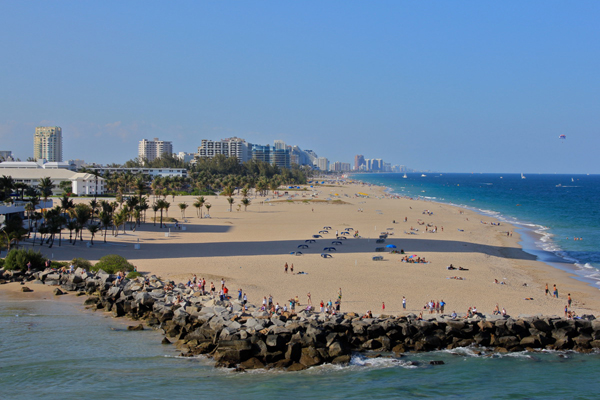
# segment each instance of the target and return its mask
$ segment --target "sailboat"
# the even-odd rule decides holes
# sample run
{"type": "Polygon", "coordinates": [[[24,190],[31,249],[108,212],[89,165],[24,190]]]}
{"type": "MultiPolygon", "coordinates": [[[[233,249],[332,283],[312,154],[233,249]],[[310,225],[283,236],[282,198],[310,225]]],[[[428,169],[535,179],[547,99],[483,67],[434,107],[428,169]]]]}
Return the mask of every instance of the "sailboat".
{"type": "Polygon", "coordinates": [[[522,172],[521,175],[521,179],[526,179],[526,178],[522,172]]]}
{"type": "Polygon", "coordinates": [[[404,172],[403,178],[406,179],[407,178],[407,174],[405,173],[404,172]]]}
{"type": "Polygon", "coordinates": [[[571,178],[571,182],[574,182],[574,180],[575,179],[571,178]]]}

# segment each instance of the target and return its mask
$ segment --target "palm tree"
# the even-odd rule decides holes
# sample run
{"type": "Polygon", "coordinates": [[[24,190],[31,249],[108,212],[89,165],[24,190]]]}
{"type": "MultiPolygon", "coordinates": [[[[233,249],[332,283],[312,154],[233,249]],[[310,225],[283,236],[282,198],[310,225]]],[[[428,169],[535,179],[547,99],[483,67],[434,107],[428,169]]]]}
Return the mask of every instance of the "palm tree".
{"type": "MultiPolygon", "coordinates": [[[[90,217],[91,209],[87,204],[80,203],[75,206],[72,213],[77,223],[76,232],[76,237],[78,232],[80,235],[80,241],[83,241],[82,237],[83,229],[88,221],[90,217]]],[[[76,240],[72,243],[75,244],[76,240]]]]}
{"type": "Polygon", "coordinates": [[[245,211],[247,210],[247,206],[251,204],[250,200],[246,197],[242,199],[241,202],[244,206],[245,211]]]}
{"type": "Polygon", "coordinates": [[[45,177],[41,178],[38,184],[38,188],[39,188],[45,203],[47,202],[48,197],[50,197],[52,193],[52,188],[53,186],[52,181],[50,177],[45,177]]]}
{"type": "Polygon", "coordinates": [[[99,215],[99,219],[101,224],[104,229],[104,243],[106,243],[106,236],[108,227],[112,224],[112,217],[110,213],[103,211],[101,211],[99,215]]]}
{"type": "Polygon", "coordinates": [[[94,218],[99,207],[99,204],[96,199],[94,199],[90,201],[91,215],[91,219],[90,223],[92,223],[93,225],[94,219],[94,218]]]}
{"type": "Polygon", "coordinates": [[[63,212],[68,214],[71,209],[74,208],[74,204],[73,200],[68,197],[65,194],[60,200],[60,205],[62,212],[63,212]]]}
{"type": "Polygon", "coordinates": [[[207,208],[207,214],[209,214],[209,211],[212,206],[210,203],[205,203],[205,207],[207,208]]]}
{"type": "Polygon", "coordinates": [[[185,219],[185,211],[188,207],[189,205],[186,203],[179,203],[178,205],[181,211],[182,219],[185,219]]]}
{"type": "Polygon", "coordinates": [[[157,205],[159,210],[160,210],[160,228],[162,228],[163,223],[163,211],[164,209],[168,209],[169,205],[169,203],[165,200],[161,200],[158,200],[156,204],[157,205]]]}
{"type": "Polygon", "coordinates": [[[77,221],[73,219],[72,219],[67,222],[66,226],[70,233],[69,239],[69,243],[73,242],[72,241],[72,234],[73,230],[77,230],[77,221]]]}
{"type": "Polygon", "coordinates": [[[205,203],[205,199],[203,196],[199,196],[193,204],[194,208],[195,206],[197,210],[197,215],[198,217],[198,211],[201,219],[202,217],[202,207],[203,207],[205,203]]]}
{"type": "Polygon", "coordinates": [[[27,214],[28,222],[28,232],[27,236],[28,238],[30,237],[32,221],[32,216],[35,211],[35,206],[32,202],[28,202],[25,206],[24,208],[27,214]]]}
{"type": "Polygon", "coordinates": [[[93,247],[93,240],[95,235],[100,229],[99,225],[97,224],[89,224],[87,228],[88,230],[91,234],[91,244],[93,247]]]}
{"type": "Polygon", "coordinates": [[[227,200],[230,206],[230,212],[232,212],[232,206],[235,201],[236,200],[232,198],[234,197],[228,197],[227,200]]]}
{"type": "Polygon", "coordinates": [[[152,205],[152,209],[154,213],[154,220],[153,218],[154,225],[155,227],[156,216],[157,210],[158,212],[160,208],[159,207],[157,203],[155,203],[152,205]]]}

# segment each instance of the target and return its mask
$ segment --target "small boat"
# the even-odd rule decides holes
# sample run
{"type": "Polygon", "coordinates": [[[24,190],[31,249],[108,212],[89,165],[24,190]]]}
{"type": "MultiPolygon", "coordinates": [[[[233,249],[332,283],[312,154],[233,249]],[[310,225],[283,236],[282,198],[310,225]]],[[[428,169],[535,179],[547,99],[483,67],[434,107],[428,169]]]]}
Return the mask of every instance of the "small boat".
{"type": "Polygon", "coordinates": [[[403,178],[406,179],[407,178],[407,174],[405,173],[404,172],[403,178]]]}
{"type": "Polygon", "coordinates": [[[526,178],[522,172],[521,175],[521,179],[526,179],[526,178]]]}
{"type": "Polygon", "coordinates": [[[556,187],[562,187],[562,184],[557,184],[556,187]]]}
{"type": "Polygon", "coordinates": [[[424,174],[422,174],[421,177],[426,177],[426,175],[424,174]]]}
{"type": "Polygon", "coordinates": [[[574,180],[575,179],[571,178],[571,182],[574,182],[574,180]]]}

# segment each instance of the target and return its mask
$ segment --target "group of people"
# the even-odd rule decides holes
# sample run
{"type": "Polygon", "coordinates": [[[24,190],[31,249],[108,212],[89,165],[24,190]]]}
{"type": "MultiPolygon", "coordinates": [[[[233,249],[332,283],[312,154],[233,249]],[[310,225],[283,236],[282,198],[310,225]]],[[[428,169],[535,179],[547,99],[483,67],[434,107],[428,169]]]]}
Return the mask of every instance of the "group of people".
{"type": "Polygon", "coordinates": [[[497,303],[493,311],[493,315],[499,315],[506,316],[507,314],[506,309],[503,307],[501,310],[500,308],[498,304],[499,303],[497,303]]]}
{"type": "MultiPolygon", "coordinates": [[[[419,256],[415,258],[414,256],[409,257],[407,256],[406,256],[400,260],[401,262],[412,263],[423,263],[425,264],[430,262],[428,261],[426,261],[425,257],[421,257],[419,256]]],[[[403,251],[405,250],[401,250],[401,253],[405,252],[403,251]]]]}
{"type": "MultiPolygon", "coordinates": [[[[446,304],[443,300],[437,301],[431,300],[422,308],[429,310],[429,314],[431,314],[438,313],[436,314],[444,313],[444,309],[446,304]]],[[[405,305],[404,298],[403,296],[403,306],[405,305]]]]}

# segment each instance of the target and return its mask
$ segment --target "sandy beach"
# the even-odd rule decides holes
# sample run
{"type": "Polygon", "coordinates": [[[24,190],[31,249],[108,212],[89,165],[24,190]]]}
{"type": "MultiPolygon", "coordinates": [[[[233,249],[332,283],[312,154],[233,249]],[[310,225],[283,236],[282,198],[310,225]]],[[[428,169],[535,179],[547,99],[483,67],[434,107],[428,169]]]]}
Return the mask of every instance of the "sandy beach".
{"type": "Polygon", "coordinates": [[[167,197],[171,205],[168,215],[181,221],[182,230],[172,225],[162,229],[152,223],[153,211],[147,213],[147,222],[135,231],[129,229],[115,237],[109,231],[105,245],[101,234],[97,234],[92,247],[85,246],[90,238],[89,232],[84,232],[84,242],[68,243],[69,231],[63,231],[62,246],[34,247],[55,260],[69,260],[78,256],[94,261],[107,254],[119,254],[131,261],[141,272],[184,283],[194,275],[218,286],[223,278],[232,296],[241,288],[251,303],[260,304],[264,296],[271,296],[281,305],[296,295],[304,306],[310,291],[313,304],[336,300],[338,291],[342,289],[342,311],[399,315],[421,312],[428,301],[446,301],[446,314],[455,311],[463,316],[469,307],[476,307],[479,312],[491,314],[497,303],[513,317],[529,315],[562,315],[570,292],[576,314],[598,314],[600,307],[597,290],[563,272],[538,261],[520,248],[518,234],[513,227],[472,211],[438,203],[388,196],[381,187],[350,183],[320,186],[303,191],[280,190],[281,197],[251,197],[252,203],[245,212],[243,206],[238,209],[241,197],[236,195],[232,213],[225,197],[206,196],[211,205],[210,218],[197,218],[192,196],[167,197]],[[559,299],[544,295],[545,283],[558,286],[559,299]],[[413,256],[427,259],[428,263],[401,263],[402,257],[413,256]],[[184,223],[178,203],[188,203],[184,223]],[[391,254],[387,245],[393,245],[407,254],[391,254]],[[382,233],[389,233],[384,243],[375,243],[382,233]],[[335,245],[336,233],[348,238],[335,245]],[[283,271],[286,263],[294,268],[294,273],[283,271]],[[447,270],[450,264],[468,270],[447,270]],[[402,296],[407,298],[407,309],[402,308],[402,296]],[[373,256],[383,256],[383,261],[373,261],[373,256]],[[376,252],[377,247],[385,247],[385,252],[376,252]],[[331,258],[322,258],[323,253],[331,254],[331,258]],[[333,251],[323,251],[327,247],[335,247],[333,251]],[[290,254],[301,250],[301,255],[290,254]]]}

